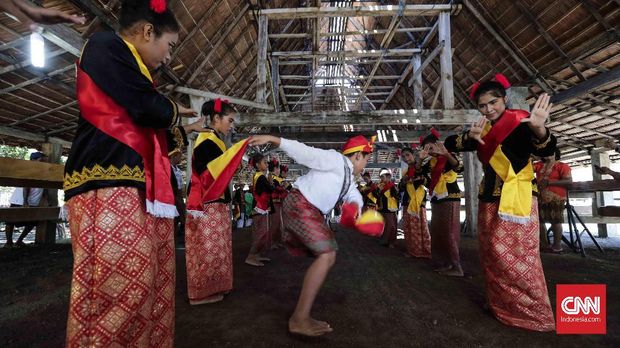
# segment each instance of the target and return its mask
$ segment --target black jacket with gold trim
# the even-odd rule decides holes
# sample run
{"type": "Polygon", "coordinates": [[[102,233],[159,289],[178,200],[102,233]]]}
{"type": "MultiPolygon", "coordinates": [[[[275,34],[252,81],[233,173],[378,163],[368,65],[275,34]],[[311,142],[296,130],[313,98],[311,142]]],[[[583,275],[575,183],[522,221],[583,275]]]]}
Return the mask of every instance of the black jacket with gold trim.
{"type": "MultiPolygon", "coordinates": [[[[199,176],[207,169],[207,165],[212,161],[223,154],[221,148],[212,140],[208,139],[203,141],[193,149],[193,161],[192,166],[193,168],[199,176]]],[[[223,197],[217,200],[209,202],[210,203],[218,202],[219,203],[231,203],[232,197],[229,186],[225,191],[223,197]]],[[[217,132],[213,133],[223,142],[223,140],[217,132]]]]}
{"type": "MultiPolygon", "coordinates": [[[[431,199],[431,203],[439,203],[447,201],[460,201],[463,195],[458,185],[458,181],[454,181],[454,182],[446,184],[447,191],[448,195],[446,197],[439,199],[434,195],[431,199]]],[[[458,174],[463,172],[463,166],[462,161],[460,161],[456,154],[452,153],[453,157],[459,162],[456,166],[452,166],[449,161],[447,161],[442,173],[446,173],[452,170],[453,171],[458,174]]],[[[424,167],[429,171],[427,175],[432,182],[432,172],[434,167],[430,161],[429,165],[424,167]]],[[[429,183],[430,186],[430,180],[429,183]]]]}
{"type": "MultiPolygon", "coordinates": [[[[84,47],[79,63],[80,67],[102,91],[112,98],[117,104],[125,108],[131,118],[138,126],[160,129],[167,129],[176,123],[178,116],[176,104],[158,92],[141,69],[136,56],[122,38],[113,32],[100,32],[92,35],[84,47]]],[[[107,135],[87,121],[80,115],[74,140],[65,167],[64,181],[65,199],[67,200],[76,195],[95,189],[120,186],[133,187],[144,190],[145,180],[142,157],[130,147],[107,135]]],[[[187,140],[182,128],[174,127],[170,131],[168,149],[183,145],[187,140]]]]}
{"type": "MultiPolygon", "coordinates": [[[[516,173],[522,170],[531,160],[531,155],[545,157],[553,155],[555,151],[557,141],[547,128],[546,137],[539,142],[527,124],[523,123],[517,126],[502,142],[502,150],[510,162],[516,173]]],[[[496,174],[490,164],[483,165],[484,176],[479,188],[479,199],[484,202],[494,202],[500,199],[503,182],[501,178],[496,174]]],[[[453,135],[445,139],[444,145],[449,151],[454,152],[476,151],[478,143],[476,140],[468,139],[464,140],[465,133],[461,134],[453,135]]],[[[535,177],[532,181],[532,189],[533,195],[537,196],[538,191],[535,177]]]]}

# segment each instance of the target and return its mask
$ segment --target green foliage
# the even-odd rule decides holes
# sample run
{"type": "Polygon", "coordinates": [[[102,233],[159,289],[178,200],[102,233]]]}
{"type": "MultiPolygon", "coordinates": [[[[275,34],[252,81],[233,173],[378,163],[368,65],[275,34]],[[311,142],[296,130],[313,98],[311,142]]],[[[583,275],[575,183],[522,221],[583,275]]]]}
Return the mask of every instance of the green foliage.
{"type": "Polygon", "coordinates": [[[27,159],[27,156],[29,152],[27,147],[18,147],[6,145],[0,145],[0,157],[4,157],[20,159],[27,159]]]}

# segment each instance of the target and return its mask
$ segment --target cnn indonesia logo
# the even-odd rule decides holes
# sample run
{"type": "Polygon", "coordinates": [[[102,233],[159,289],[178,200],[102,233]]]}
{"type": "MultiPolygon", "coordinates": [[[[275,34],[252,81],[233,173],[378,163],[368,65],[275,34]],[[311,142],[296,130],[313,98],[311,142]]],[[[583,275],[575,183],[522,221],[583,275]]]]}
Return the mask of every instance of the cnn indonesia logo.
{"type": "Polygon", "coordinates": [[[558,334],[606,334],[606,284],[558,284],[556,287],[557,292],[556,307],[556,325],[558,334]]]}

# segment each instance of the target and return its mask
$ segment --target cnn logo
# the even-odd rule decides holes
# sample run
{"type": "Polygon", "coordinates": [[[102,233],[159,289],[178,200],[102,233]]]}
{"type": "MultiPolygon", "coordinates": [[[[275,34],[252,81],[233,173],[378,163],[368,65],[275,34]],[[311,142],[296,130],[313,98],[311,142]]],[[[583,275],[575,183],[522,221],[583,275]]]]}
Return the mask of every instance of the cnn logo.
{"type": "Polygon", "coordinates": [[[606,284],[558,284],[556,287],[556,326],[558,334],[606,334],[606,284]]]}
{"type": "Polygon", "coordinates": [[[591,310],[596,315],[600,314],[600,297],[585,297],[585,298],[569,296],[563,299],[561,303],[561,308],[564,313],[571,315],[575,315],[580,313],[585,314],[590,314],[591,310]]]}

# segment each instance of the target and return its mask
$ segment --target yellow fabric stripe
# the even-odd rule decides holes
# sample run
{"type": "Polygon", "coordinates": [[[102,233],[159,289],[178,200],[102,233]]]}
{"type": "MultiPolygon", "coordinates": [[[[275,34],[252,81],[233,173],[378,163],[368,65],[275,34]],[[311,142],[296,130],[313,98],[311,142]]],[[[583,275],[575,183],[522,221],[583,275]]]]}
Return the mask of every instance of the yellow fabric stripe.
{"type": "Polygon", "coordinates": [[[452,170],[449,171],[441,174],[439,179],[433,190],[433,195],[441,199],[447,196],[447,183],[454,183],[457,179],[457,173],[452,170]]]}
{"type": "Polygon", "coordinates": [[[375,211],[373,211],[369,210],[364,213],[357,219],[356,224],[361,224],[378,223],[382,223],[385,221],[384,220],[381,214],[379,214],[375,211]]]}
{"type": "Polygon", "coordinates": [[[256,172],[253,178],[253,185],[255,190],[257,182],[257,181],[260,177],[261,175],[265,175],[261,172],[256,172]]]}
{"type": "Polygon", "coordinates": [[[534,177],[534,172],[530,161],[519,173],[515,173],[512,165],[502,150],[502,145],[499,145],[495,151],[489,162],[491,166],[503,182],[498,213],[504,220],[520,223],[525,223],[529,220],[530,216],[532,200],[532,181],[534,177]]]}
{"type": "Polygon", "coordinates": [[[211,174],[214,179],[218,178],[222,172],[226,169],[233,159],[248,140],[244,139],[236,143],[229,149],[215,159],[208,163],[207,168],[211,174]]]}
{"type": "Polygon", "coordinates": [[[124,43],[127,45],[134,57],[138,65],[141,72],[149,81],[153,82],[153,80],[149,71],[138,52],[134,45],[127,41],[123,39],[124,43]]]}
{"type": "Polygon", "coordinates": [[[222,140],[213,132],[201,132],[198,136],[194,145],[194,149],[195,149],[203,142],[207,140],[211,140],[212,141],[220,148],[222,152],[226,152],[226,146],[222,140]]]}
{"type": "Polygon", "coordinates": [[[396,211],[398,208],[398,203],[395,197],[392,197],[391,192],[391,190],[387,190],[383,193],[387,200],[388,210],[392,211],[396,211]]]}
{"type": "Polygon", "coordinates": [[[344,153],[341,154],[345,155],[361,151],[363,151],[364,148],[368,146],[368,144],[364,144],[364,145],[357,146],[352,148],[350,148],[342,152],[344,153]]]}
{"type": "Polygon", "coordinates": [[[410,182],[406,184],[406,188],[408,195],[410,199],[409,204],[407,208],[408,212],[417,216],[419,214],[420,208],[422,204],[426,194],[426,192],[423,185],[421,185],[416,189],[413,184],[410,182]]]}

